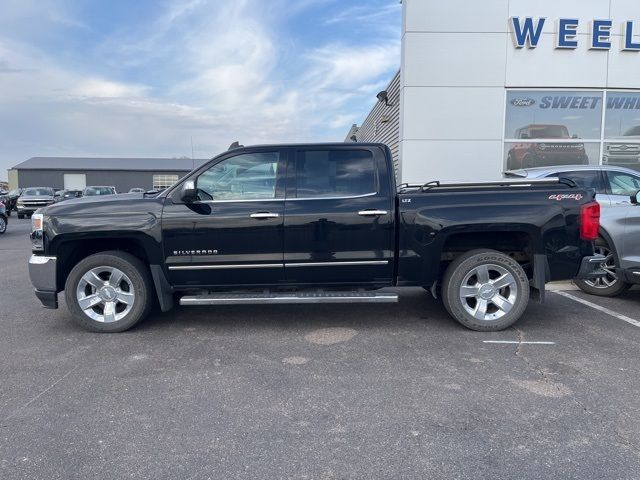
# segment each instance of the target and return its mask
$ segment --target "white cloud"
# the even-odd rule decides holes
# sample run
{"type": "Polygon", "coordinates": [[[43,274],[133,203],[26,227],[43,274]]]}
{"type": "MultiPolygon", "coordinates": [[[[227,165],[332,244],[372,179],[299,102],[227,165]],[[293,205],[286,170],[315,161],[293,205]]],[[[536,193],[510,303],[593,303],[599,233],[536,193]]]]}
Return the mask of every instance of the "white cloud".
{"type": "MultiPolygon", "coordinates": [[[[128,30],[119,30],[103,42],[97,53],[104,59],[101,70],[115,75],[93,74],[88,64],[80,71],[24,43],[9,41],[0,34],[0,138],[0,178],[4,177],[4,169],[31,156],[43,155],[138,156],[190,156],[190,137],[194,138],[197,157],[211,157],[236,140],[246,143],[341,140],[352,122],[360,120],[375,100],[375,94],[391,77],[399,65],[399,41],[393,36],[371,34],[376,43],[357,45],[337,40],[310,48],[292,43],[281,30],[283,12],[294,15],[285,0],[276,0],[266,8],[264,2],[256,0],[224,2],[202,0],[176,1],[148,23],[138,22],[128,30]],[[145,71],[144,80],[128,81],[121,73],[130,69],[145,71]]],[[[317,5],[314,1],[297,4],[295,11],[317,5]]]]}

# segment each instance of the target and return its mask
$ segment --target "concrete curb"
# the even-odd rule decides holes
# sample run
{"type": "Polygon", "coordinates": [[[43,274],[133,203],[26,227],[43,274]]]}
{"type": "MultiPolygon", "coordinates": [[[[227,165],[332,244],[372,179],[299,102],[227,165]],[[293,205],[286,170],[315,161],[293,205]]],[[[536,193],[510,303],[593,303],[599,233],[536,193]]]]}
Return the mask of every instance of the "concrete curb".
{"type": "Polygon", "coordinates": [[[581,290],[571,281],[563,281],[559,282],[553,282],[546,285],[546,291],[574,291],[581,290]]]}

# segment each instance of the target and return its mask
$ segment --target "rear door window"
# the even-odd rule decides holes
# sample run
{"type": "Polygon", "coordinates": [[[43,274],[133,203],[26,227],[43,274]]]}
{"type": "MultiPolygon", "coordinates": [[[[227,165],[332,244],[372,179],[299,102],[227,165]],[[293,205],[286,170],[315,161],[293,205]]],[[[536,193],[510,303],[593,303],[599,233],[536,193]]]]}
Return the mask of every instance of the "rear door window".
{"type": "Polygon", "coordinates": [[[336,198],[360,196],[377,193],[377,171],[373,155],[370,151],[364,150],[300,150],[297,155],[295,165],[295,198],[336,198]]]}
{"type": "Polygon", "coordinates": [[[602,181],[601,171],[597,170],[583,170],[581,171],[556,172],[547,176],[550,177],[560,177],[572,180],[581,187],[586,188],[592,188],[596,190],[596,193],[605,194],[605,187],[602,181]]]}

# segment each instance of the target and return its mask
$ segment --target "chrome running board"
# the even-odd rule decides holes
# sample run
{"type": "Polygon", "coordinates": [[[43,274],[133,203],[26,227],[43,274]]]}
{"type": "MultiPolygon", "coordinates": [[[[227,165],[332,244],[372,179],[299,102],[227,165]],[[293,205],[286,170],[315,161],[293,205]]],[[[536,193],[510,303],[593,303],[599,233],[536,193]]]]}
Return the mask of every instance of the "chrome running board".
{"type": "Polygon", "coordinates": [[[398,303],[398,294],[386,293],[351,291],[328,292],[324,291],[306,291],[304,292],[292,292],[280,293],[276,292],[254,293],[222,293],[182,296],[179,301],[180,305],[202,305],[265,304],[287,304],[350,303],[398,303]]]}

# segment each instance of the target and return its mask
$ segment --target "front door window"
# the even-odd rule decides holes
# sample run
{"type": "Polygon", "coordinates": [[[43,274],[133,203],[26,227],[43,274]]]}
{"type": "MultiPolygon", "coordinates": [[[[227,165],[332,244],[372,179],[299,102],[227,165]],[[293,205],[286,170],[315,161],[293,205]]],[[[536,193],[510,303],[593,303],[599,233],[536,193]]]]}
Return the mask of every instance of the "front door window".
{"type": "Polygon", "coordinates": [[[197,180],[198,198],[202,201],[233,201],[271,199],[276,198],[276,186],[279,155],[276,151],[242,154],[225,160],[213,166],[199,176],[197,180]]]}

